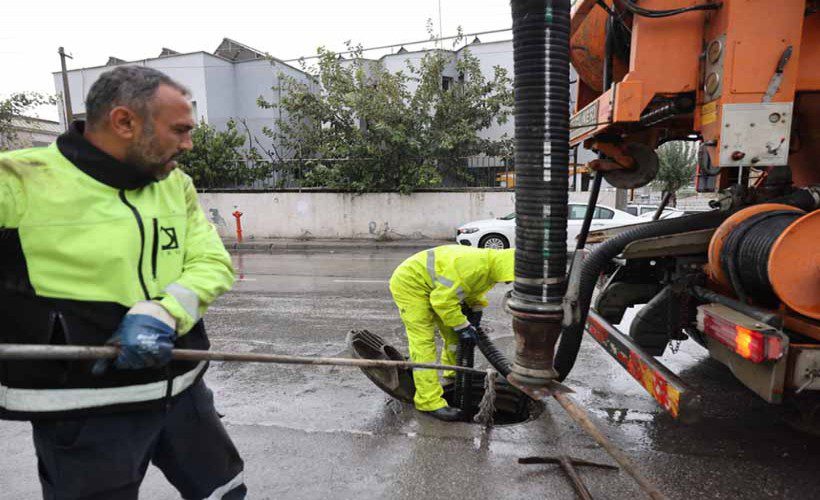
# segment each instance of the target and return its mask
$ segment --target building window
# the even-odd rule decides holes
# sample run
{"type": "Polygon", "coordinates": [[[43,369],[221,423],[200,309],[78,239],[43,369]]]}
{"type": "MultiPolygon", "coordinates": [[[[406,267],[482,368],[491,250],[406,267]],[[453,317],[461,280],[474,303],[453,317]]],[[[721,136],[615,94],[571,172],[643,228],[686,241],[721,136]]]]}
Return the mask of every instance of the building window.
{"type": "Polygon", "coordinates": [[[444,76],[442,78],[442,90],[447,91],[452,87],[454,79],[452,77],[444,76]]]}

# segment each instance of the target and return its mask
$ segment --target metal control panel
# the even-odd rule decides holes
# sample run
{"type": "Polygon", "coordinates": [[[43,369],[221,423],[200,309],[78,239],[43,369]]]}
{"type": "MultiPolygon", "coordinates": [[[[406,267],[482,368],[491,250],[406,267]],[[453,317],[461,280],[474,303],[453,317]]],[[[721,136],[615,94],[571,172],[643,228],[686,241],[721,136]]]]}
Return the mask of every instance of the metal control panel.
{"type": "Polygon", "coordinates": [[[719,163],[720,167],[780,166],[787,165],[789,150],[793,103],[779,103],[723,104],[722,111],[719,163]]]}

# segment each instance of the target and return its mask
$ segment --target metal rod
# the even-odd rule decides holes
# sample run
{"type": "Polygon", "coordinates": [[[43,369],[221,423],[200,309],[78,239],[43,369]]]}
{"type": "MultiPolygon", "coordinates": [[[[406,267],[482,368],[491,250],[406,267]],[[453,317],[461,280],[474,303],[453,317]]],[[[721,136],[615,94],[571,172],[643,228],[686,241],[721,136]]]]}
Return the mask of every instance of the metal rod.
{"type": "Polygon", "coordinates": [[[671,198],[674,193],[670,191],[665,192],[661,201],[653,216],[652,220],[658,220],[662,214],[671,199],[671,198]]]}
{"type": "Polygon", "coordinates": [[[72,58],[71,56],[65,53],[64,47],[59,47],[58,51],[61,61],[61,74],[63,86],[63,93],[64,109],[66,121],[66,129],[68,130],[73,120],[73,115],[67,71],[65,58],[72,58]]]}
{"type": "MultiPolygon", "coordinates": [[[[603,177],[603,172],[596,172],[588,198],[587,207],[579,234],[576,241],[576,251],[584,249],[587,240],[598,199],[603,177]]],[[[603,62],[603,69],[602,92],[606,92],[613,86],[614,42],[613,24],[614,18],[613,11],[607,19],[605,25],[605,46],[603,62]]],[[[605,155],[599,153],[598,158],[605,158],[605,155]]]]}
{"type": "Polygon", "coordinates": [[[591,493],[583,482],[580,476],[570,460],[567,456],[561,455],[559,458],[559,464],[564,471],[571,480],[579,496],[584,500],[593,500],[591,493]]]}
{"type": "Polygon", "coordinates": [[[570,478],[576,491],[583,500],[592,500],[591,494],[582,480],[576,469],[577,466],[589,466],[593,467],[614,470],[618,470],[617,466],[592,462],[564,455],[560,455],[556,457],[531,457],[519,458],[518,464],[558,464],[562,469],[570,478]]]}
{"type": "Polygon", "coordinates": [[[576,251],[584,249],[588,238],[593,217],[600,191],[603,176],[601,172],[596,172],[589,195],[587,207],[579,234],[576,243],[576,251]]]}
{"type": "Polygon", "coordinates": [[[552,395],[575,422],[588,434],[609,453],[609,454],[638,484],[647,495],[654,500],[665,500],[667,497],[641,474],[631,460],[598,429],[583,409],[574,403],[574,402],[567,394],[561,393],[556,393],[552,395]]]}
{"type": "MultiPolygon", "coordinates": [[[[227,361],[314,365],[345,366],[363,368],[369,367],[382,368],[422,368],[446,371],[457,371],[484,375],[486,371],[473,368],[431,363],[416,363],[408,361],[352,359],[347,358],[308,357],[272,354],[248,353],[240,353],[220,351],[208,351],[185,349],[173,349],[173,360],[198,361],[227,361]]],[[[118,356],[119,348],[111,346],[68,346],[17,344],[1,344],[0,349],[0,360],[83,360],[110,359],[118,356]]]]}

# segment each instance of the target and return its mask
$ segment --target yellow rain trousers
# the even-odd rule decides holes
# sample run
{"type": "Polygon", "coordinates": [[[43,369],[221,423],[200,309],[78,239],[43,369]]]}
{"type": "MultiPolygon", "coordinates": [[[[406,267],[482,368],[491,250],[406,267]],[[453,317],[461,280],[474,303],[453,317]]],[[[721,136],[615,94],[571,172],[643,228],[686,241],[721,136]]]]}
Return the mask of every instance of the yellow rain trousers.
{"type": "MultiPolygon", "coordinates": [[[[486,293],[500,282],[510,282],[514,280],[514,249],[501,250],[481,249],[457,245],[447,245],[420,252],[406,259],[394,272],[390,281],[390,289],[406,329],[411,361],[423,363],[435,363],[437,356],[434,334],[437,328],[444,341],[441,363],[455,365],[458,337],[453,331],[466,327],[468,322],[462,311],[462,303],[477,311],[487,305],[486,293]]],[[[414,376],[416,391],[414,399],[415,407],[421,411],[433,411],[448,405],[442,396],[443,390],[435,370],[425,369],[415,369],[414,376]]],[[[444,377],[454,377],[454,372],[444,372],[444,377]]]]}

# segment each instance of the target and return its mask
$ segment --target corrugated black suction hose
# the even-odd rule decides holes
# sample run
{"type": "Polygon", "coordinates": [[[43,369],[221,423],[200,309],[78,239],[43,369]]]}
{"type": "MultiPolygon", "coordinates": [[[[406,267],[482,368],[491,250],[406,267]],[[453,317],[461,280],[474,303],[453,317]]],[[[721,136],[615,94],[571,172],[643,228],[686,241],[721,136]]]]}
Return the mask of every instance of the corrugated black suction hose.
{"type": "Polygon", "coordinates": [[[511,373],[511,364],[504,354],[497,348],[486,333],[481,327],[477,329],[478,342],[477,344],[480,351],[492,366],[505,378],[511,373]]]}
{"type": "MultiPolygon", "coordinates": [[[[473,403],[472,398],[472,375],[464,372],[457,372],[455,383],[455,398],[456,406],[462,409],[466,417],[470,417],[472,412],[473,403]]],[[[456,365],[464,367],[474,367],[475,341],[468,335],[464,335],[459,338],[457,350],[456,365]]]]}
{"type": "Polygon", "coordinates": [[[566,287],[566,230],[568,186],[570,89],[569,82],[569,32],[570,0],[513,0],[511,4],[513,22],[515,115],[516,227],[515,283],[513,297],[523,303],[560,304],[566,287]]]}
{"type": "Polygon", "coordinates": [[[580,319],[563,328],[554,362],[554,366],[559,375],[558,380],[563,381],[574,366],[580,346],[593,292],[598,279],[605,266],[625,248],[627,244],[640,239],[716,227],[731,214],[728,212],[712,211],[671,219],[661,220],[636,226],[621,233],[600,245],[585,259],[581,270],[578,303],[580,308],[580,319]]]}
{"type": "Polygon", "coordinates": [[[773,210],[755,215],[739,223],[727,237],[721,251],[720,260],[721,267],[730,279],[733,289],[742,302],[749,296],[754,297],[759,303],[775,306],[777,299],[769,279],[768,264],[770,253],[775,242],[785,229],[806,213],[782,210],[773,210]]]}

